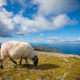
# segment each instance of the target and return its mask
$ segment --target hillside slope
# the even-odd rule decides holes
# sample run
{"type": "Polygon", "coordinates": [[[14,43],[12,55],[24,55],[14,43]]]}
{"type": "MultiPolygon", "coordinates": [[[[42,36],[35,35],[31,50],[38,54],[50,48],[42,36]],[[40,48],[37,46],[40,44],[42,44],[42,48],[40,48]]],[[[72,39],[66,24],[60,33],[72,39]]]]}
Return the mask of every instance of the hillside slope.
{"type": "Polygon", "coordinates": [[[39,60],[38,66],[35,67],[32,62],[33,61],[28,60],[28,62],[30,65],[29,69],[28,67],[27,69],[25,60],[22,61],[22,65],[20,67],[19,62],[20,59],[15,59],[15,62],[16,60],[18,64],[17,65],[10,61],[9,58],[5,59],[3,63],[4,65],[4,69],[0,69],[0,80],[80,80],[80,60],[79,58],[80,56],[74,56],[74,55],[70,57],[70,55],[68,56],[69,55],[64,56],[60,56],[60,55],[64,55],[65,54],[53,53],[49,52],[36,51],[34,51],[38,54],[39,60]],[[55,55],[52,55],[53,54],[55,55]]]}

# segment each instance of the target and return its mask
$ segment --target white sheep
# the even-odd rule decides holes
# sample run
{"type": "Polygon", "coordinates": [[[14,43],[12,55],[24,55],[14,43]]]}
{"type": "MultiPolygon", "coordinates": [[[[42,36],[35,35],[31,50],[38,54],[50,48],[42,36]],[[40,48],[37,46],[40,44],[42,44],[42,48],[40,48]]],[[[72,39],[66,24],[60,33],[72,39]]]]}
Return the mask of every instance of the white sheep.
{"type": "Polygon", "coordinates": [[[1,61],[0,59],[1,66],[0,64],[1,68],[3,68],[3,64],[2,64],[4,59],[8,57],[9,57],[11,61],[12,61],[16,64],[17,64],[16,61],[12,60],[15,59],[21,58],[20,61],[20,66],[21,64],[22,59],[26,59],[25,60],[28,68],[29,66],[27,60],[27,58],[33,61],[34,65],[37,66],[38,62],[38,58],[35,52],[34,51],[34,50],[31,45],[26,42],[13,41],[9,41],[4,43],[1,45],[1,61]]]}

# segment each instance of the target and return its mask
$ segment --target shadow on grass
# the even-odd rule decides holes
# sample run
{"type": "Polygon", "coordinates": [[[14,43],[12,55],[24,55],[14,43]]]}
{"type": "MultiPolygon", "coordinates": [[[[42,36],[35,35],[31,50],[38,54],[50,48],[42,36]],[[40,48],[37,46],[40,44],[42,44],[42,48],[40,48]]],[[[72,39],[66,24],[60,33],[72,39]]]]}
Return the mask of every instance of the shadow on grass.
{"type": "Polygon", "coordinates": [[[25,66],[27,65],[25,64],[20,67],[22,68],[27,68],[29,69],[34,68],[38,70],[40,69],[44,70],[53,69],[59,68],[59,66],[54,64],[43,64],[35,66],[31,64],[29,64],[29,67],[25,66]]]}

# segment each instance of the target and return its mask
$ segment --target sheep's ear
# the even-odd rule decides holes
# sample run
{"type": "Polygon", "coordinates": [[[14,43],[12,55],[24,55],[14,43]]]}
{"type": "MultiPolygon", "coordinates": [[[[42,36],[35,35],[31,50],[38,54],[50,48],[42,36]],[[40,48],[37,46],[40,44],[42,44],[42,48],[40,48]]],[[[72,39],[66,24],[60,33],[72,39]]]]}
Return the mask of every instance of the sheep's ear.
{"type": "Polygon", "coordinates": [[[35,66],[37,66],[38,62],[38,58],[37,58],[34,63],[35,66]]]}

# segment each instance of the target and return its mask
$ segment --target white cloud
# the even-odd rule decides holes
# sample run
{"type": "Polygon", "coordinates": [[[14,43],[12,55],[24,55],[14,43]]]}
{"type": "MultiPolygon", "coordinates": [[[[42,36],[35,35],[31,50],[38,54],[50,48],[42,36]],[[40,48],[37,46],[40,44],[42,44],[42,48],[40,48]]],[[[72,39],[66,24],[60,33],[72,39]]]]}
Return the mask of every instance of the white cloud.
{"type": "Polygon", "coordinates": [[[66,25],[72,25],[77,23],[77,21],[76,20],[72,20],[65,14],[60,14],[62,15],[58,15],[58,16],[54,18],[54,25],[57,27],[64,27],[66,25]]]}
{"type": "Polygon", "coordinates": [[[10,31],[14,29],[14,24],[11,17],[12,17],[12,13],[11,12],[7,12],[5,8],[0,8],[0,37],[6,37],[11,36],[10,33],[10,31]]]}
{"type": "Polygon", "coordinates": [[[7,5],[6,0],[0,0],[0,7],[4,6],[2,5],[7,5]]]}
{"type": "Polygon", "coordinates": [[[34,16],[34,19],[30,20],[29,18],[24,17],[21,15],[15,15],[13,18],[13,20],[15,24],[19,24],[21,26],[17,28],[19,29],[17,29],[16,32],[17,33],[21,34],[19,33],[23,34],[22,33],[25,35],[26,35],[30,32],[38,32],[44,30],[55,30],[63,27],[67,25],[73,25],[73,22],[75,25],[77,21],[75,20],[71,20],[66,14],[63,14],[59,15],[55,17],[54,16],[52,21],[50,21],[46,18],[42,16],[37,15],[39,16],[34,16]]]}
{"type": "Polygon", "coordinates": [[[36,43],[80,43],[80,38],[77,38],[67,39],[59,37],[48,37],[44,39],[39,37],[39,39],[37,36],[36,40],[34,37],[31,41],[30,39],[29,42],[36,43]]]}
{"type": "Polygon", "coordinates": [[[29,20],[29,19],[24,17],[20,15],[17,15],[13,17],[13,19],[14,23],[20,25],[16,31],[15,29],[16,33],[22,33],[20,34],[24,33],[22,34],[26,35],[30,32],[34,32],[32,33],[37,32],[37,30],[34,25],[35,25],[34,20],[29,20]]]}
{"type": "Polygon", "coordinates": [[[39,6],[39,8],[38,13],[44,15],[57,14],[59,14],[69,12],[74,10],[80,8],[80,4],[79,0],[34,0],[34,4],[38,4],[39,6]]]}
{"type": "MultiPolygon", "coordinates": [[[[26,36],[31,32],[34,33],[45,30],[55,30],[63,27],[67,25],[73,25],[77,23],[77,21],[75,19],[73,20],[68,17],[67,14],[62,14],[62,13],[74,10],[78,8],[80,8],[80,6],[78,2],[77,1],[79,0],[65,0],[67,1],[63,0],[34,0],[34,3],[32,4],[37,4],[38,3],[39,5],[37,14],[33,15],[33,19],[30,19],[26,17],[23,17],[22,14],[24,11],[20,10],[21,14],[16,13],[16,14],[15,16],[12,12],[8,12],[5,8],[1,7],[4,5],[7,5],[6,0],[0,0],[0,7],[1,5],[0,12],[0,31],[1,29],[0,33],[0,37],[10,36],[10,31],[14,30],[12,31],[16,32],[14,33],[18,35],[23,34],[26,36]],[[52,16],[51,20],[48,20],[46,17],[46,15],[55,14],[58,13],[58,15],[54,16],[52,16]],[[75,3],[74,5],[73,7],[73,3],[75,3]]],[[[26,3],[26,0],[10,0],[12,4],[13,3],[14,4],[16,2],[22,6],[23,6],[24,10],[26,7],[25,8],[26,3]]],[[[31,6],[31,3],[29,3],[30,4],[31,6]]]]}
{"type": "Polygon", "coordinates": [[[55,42],[53,43],[58,42],[64,42],[65,40],[65,39],[58,37],[49,37],[47,41],[51,42],[55,42]]]}
{"type": "Polygon", "coordinates": [[[58,42],[56,43],[65,42],[80,42],[80,38],[78,38],[66,39],[59,37],[48,37],[46,41],[47,42],[51,43],[55,43],[58,42]]]}

